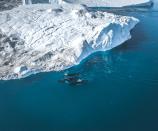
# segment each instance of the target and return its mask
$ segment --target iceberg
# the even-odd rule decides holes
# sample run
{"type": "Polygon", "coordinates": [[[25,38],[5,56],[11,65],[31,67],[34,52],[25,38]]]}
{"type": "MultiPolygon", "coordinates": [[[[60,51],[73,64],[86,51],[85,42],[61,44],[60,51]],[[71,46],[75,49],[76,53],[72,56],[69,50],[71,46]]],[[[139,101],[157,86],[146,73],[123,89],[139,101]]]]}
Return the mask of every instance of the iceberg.
{"type": "Polygon", "coordinates": [[[21,78],[40,72],[54,71],[58,71],[66,69],[78,64],[85,58],[91,54],[98,51],[104,51],[109,50],[121,44],[127,40],[131,38],[130,31],[140,21],[133,17],[115,15],[115,14],[97,11],[95,12],[89,12],[86,6],[79,5],[75,5],[67,4],[59,7],[55,5],[47,4],[36,4],[34,5],[21,6],[8,11],[0,12],[0,79],[6,80],[11,79],[17,79],[21,78]]]}
{"type": "MultiPolygon", "coordinates": [[[[138,7],[143,6],[143,7],[146,6],[150,6],[152,5],[152,1],[150,0],[49,0],[49,3],[54,4],[61,4],[66,2],[71,3],[79,4],[83,4],[89,7],[120,7],[135,6],[140,6],[138,7]]],[[[33,0],[23,0],[23,5],[27,4],[31,4],[33,0]]]]}
{"type": "MultiPolygon", "coordinates": [[[[143,6],[141,7],[150,6],[152,5],[152,1],[150,0],[64,0],[63,1],[63,2],[66,2],[78,4],[81,4],[85,5],[89,7],[140,7],[143,6]]],[[[62,1],[62,0],[58,0],[60,1],[60,2],[58,3],[62,3],[61,1],[62,1]]]]}
{"type": "MultiPolygon", "coordinates": [[[[46,0],[45,3],[49,3],[53,5],[55,4],[56,6],[56,4],[61,5],[65,3],[68,3],[81,4],[85,5],[89,7],[112,7],[116,8],[125,7],[133,7],[135,6],[142,7],[140,6],[144,7],[148,7],[158,2],[156,1],[158,0],[46,0]]],[[[33,3],[33,4],[35,3],[39,3],[43,1],[39,0],[6,0],[8,1],[4,0],[1,0],[0,3],[0,11],[9,10],[18,6],[23,5],[29,5],[33,3]]]]}

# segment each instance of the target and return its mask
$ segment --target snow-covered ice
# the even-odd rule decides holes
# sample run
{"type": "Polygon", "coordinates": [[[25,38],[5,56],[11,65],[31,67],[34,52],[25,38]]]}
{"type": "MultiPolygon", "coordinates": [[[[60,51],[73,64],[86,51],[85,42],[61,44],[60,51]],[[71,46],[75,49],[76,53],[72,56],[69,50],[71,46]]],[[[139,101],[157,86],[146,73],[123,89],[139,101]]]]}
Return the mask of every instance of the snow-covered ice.
{"type": "MultiPolygon", "coordinates": [[[[89,7],[119,7],[134,6],[140,6],[138,7],[142,6],[144,7],[145,6],[149,6],[153,3],[152,2],[151,0],[62,0],[64,1],[72,3],[83,4],[88,6],[89,7]]],[[[61,4],[62,3],[61,0],[59,0],[61,4]]]]}
{"type": "MultiPolygon", "coordinates": [[[[61,4],[66,2],[79,4],[83,4],[88,6],[89,7],[118,7],[133,6],[149,6],[153,3],[152,2],[151,0],[49,0],[49,3],[54,4],[54,3],[61,4]]],[[[23,0],[23,4],[24,3],[30,4],[32,2],[30,2],[31,0],[23,0]]],[[[33,1],[35,0],[32,0],[33,1]]],[[[36,0],[37,1],[39,0],[36,0]]]]}
{"type": "Polygon", "coordinates": [[[60,71],[78,64],[85,58],[89,55],[97,51],[105,51],[113,48],[121,44],[127,40],[131,38],[130,31],[140,21],[133,17],[121,16],[108,13],[104,12],[88,12],[85,6],[68,4],[64,6],[53,6],[49,4],[38,4],[36,5],[22,6],[13,9],[9,11],[0,12],[0,79],[13,79],[25,77],[31,74],[40,72],[51,71],[60,71]]]}

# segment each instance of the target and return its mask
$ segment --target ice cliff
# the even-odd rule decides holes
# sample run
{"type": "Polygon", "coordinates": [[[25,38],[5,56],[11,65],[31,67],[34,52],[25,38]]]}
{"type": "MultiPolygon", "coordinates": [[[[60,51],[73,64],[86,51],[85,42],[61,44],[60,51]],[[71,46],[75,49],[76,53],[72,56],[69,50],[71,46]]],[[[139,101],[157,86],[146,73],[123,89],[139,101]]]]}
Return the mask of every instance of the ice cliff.
{"type": "Polygon", "coordinates": [[[73,66],[80,63],[80,61],[87,57],[89,55],[97,51],[105,51],[113,48],[121,44],[127,40],[131,38],[130,31],[138,23],[138,19],[132,17],[122,16],[112,14],[104,12],[88,12],[85,6],[67,4],[59,7],[47,4],[43,5],[37,4],[38,5],[21,6],[17,8],[7,11],[0,12],[0,79],[15,79],[25,77],[31,74],[48,71],[59,71],[73,66]]]}

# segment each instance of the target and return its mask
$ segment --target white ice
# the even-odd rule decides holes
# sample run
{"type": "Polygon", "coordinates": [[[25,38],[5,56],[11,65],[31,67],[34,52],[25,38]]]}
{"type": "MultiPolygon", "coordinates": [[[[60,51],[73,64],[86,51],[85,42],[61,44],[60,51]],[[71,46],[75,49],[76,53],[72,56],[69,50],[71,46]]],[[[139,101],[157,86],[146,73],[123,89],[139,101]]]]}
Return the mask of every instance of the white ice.
{"type": "Polygon", "coordinates": [[[5,11],[0,13],[0,31],[3,37],[8,40],[0,42],[2,47],[0,53],[0,79],[13,79],[25,77],[31,74],[39,72],[50,71],[58,71],[63,70],[78,64],[85,58],[89,55],[97,51],[105,51],[113,48],[121,44],[127,40],[131,38],[130,31],[137,24],[139,20],[133,17],[121,16],[108,13],[104,12],[88,12],[84,6],[78,5],[74,5],[68,4],[68,5],[59,7],[48,4],[43,5],[38,4],[36,5],[22,6],[13,9],[9,11],[5,11]]]}
{"type": "MultiPolygon", "coordinates": [[[[49,3],[54,4],[58,4],[62,5],[61,4],[66,2],[79,4],[83,4],[89,7],[118,7],[133,6],[149,6],[153,3],[152,2],[151,0],[49,0],[49,3]]],[[[31,1],[33,0],[21,0],[23,1],[23,5],[29,4],[33,3],[31,1]]]]}
{"type": "MultiPolygon", "coordinates": [[[[72,3],[83,4],[89,7],[118,7],[133,6],[149,6],[153,3],[152,2],[151,0],[63,0],[63,4],[64,2],[64,1],[72,3]]],[[[62,3],[61,0],[59,0],[61,4],[62,3]]]]}

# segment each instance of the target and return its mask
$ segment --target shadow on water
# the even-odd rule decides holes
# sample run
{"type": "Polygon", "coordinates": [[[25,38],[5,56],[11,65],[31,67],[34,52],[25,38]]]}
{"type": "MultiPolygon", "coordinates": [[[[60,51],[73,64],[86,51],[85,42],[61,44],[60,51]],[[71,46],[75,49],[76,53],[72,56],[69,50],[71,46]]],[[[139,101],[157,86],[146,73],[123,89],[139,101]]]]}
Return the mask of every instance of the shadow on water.
{"type": "Polygon", "coordinates": [[[80,74],[81,73],[65,73],[63,78],[57,81],[60,83],[68,84],[69,85],[74,87],[74,86],[86,84],[88,81],[88,80],[83,79],[80,74]]]}

